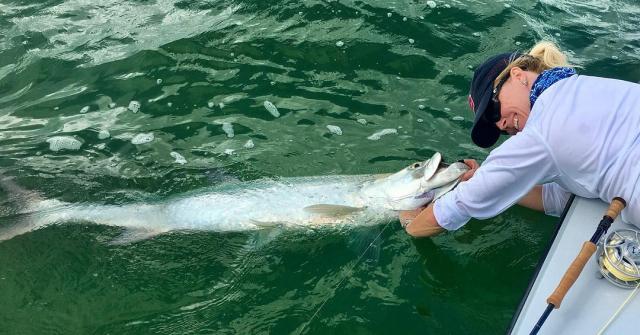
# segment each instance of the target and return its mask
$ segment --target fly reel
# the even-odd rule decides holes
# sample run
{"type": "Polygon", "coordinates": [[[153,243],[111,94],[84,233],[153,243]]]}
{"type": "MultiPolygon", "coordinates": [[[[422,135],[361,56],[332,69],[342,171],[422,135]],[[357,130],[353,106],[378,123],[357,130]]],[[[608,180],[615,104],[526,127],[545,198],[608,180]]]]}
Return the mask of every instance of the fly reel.
{"type": "Polygon", "coordinates": [[[630,289],[637,287],[640,282],[640,233],[632,229],[619,229],[608,234],[604,240],[602,240],[598,247],[598,254],[597,259],[602,276],[618,287],[630,289]]]}

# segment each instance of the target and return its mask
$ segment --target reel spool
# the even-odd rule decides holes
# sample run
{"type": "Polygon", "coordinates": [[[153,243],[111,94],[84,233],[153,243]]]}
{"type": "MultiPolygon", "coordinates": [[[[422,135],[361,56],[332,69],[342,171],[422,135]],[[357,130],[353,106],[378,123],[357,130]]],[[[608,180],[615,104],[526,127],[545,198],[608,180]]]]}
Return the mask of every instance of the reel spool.
{"type": "Polygon", "coordinates": [[[637,287],[640,282],[640,233],[632,229],[620,229],[612,232],[599,244],[597,259],[601,274],[608,280],[615,285],[622,288],[631,289],[637,287]]]}

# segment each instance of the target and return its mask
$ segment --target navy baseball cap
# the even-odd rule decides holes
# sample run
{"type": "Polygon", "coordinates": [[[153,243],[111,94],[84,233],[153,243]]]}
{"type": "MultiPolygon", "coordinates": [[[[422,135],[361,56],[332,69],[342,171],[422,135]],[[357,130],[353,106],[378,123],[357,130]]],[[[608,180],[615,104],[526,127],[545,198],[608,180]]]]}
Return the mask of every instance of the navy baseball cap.
{"type": "Polygon", "coordinates": [[[500,118],[500,112],[494,105],[492,100],[493,92],[493,83],[498,76],[508,65],[512,61],[522,55],[516,52],[504,53],[491,57],[475,69],[468,98],[469,105],[475,115],[473,127],[471,133],[471,137],[474,143],[480,147],[487,148],[495,144],[500,136],[500,131],[495,124],[500,118]]]}

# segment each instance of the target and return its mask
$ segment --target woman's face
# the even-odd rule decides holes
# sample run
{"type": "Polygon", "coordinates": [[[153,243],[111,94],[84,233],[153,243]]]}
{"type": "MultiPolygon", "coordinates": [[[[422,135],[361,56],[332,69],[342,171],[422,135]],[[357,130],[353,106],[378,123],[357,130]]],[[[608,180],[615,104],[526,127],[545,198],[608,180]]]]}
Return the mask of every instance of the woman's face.
{"type": "Polygon", "coordinates": [[[498,128],[510,135],[514,135],[523,129],[529,116],[531,106],[529,97],[532,85],[538,75],[537,73],[522,70],[521,68],[515,67],[510,70],[510,76],[499,90],[497,98],[500,104],[500,114],[501,118],[495,123],[498,128]]]}

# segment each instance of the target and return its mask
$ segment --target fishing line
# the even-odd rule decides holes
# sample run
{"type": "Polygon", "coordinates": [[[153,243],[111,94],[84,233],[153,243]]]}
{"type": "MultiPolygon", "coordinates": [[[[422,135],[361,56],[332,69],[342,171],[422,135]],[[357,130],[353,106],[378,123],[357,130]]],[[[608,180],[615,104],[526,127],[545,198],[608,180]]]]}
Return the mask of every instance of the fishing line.
{"type": "Polygon", "coordinates": [[[327,302],[333,297],[335,293],[343,282],[348,277],[352,274],[354,268],[359,264],[361,260],[367,252],[384,232],[391,222],[396,222],[391,219],[383,228],[380,232],[368,246],[364,251],[358,258],[355,263],[355,264],[350,267],[347,272],[332,291],[332,294],[327,297],[321,304],[317,309],[312,316],[302,327],[298,334],[302,334],[308,325],[312,322],[322,309],[327,302]]]}
{"type": "Polygon", "coordinates": [[[615,320],[622,310],[628,303],[637,293],[639,288],[640,288],[640,283],[637,284],[635,288],[629,295],[626,299],[619,307],[614,313],[600,330],[597,334],[598,335],[602,335],[611,323],[615,320]]]}

